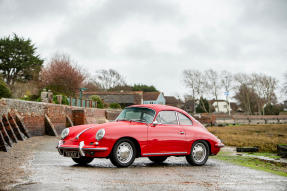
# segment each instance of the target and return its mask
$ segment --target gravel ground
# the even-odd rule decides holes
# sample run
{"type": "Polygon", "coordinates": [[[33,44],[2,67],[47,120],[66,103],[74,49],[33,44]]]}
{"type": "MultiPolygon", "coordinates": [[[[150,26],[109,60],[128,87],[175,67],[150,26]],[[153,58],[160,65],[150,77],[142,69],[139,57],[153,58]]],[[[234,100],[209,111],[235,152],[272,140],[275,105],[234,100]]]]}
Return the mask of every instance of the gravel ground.
{"type": "Polygon", "coordinates": [[[0,190],[85,190],[184,190],[250,190],[287,191],[287,178],[227,163],[210,158],[205,166],[199,167],[189,166],[184,157],[169,157],[165,163],[158,165],[151,162],[146,158],[138,158],[130,168],[116,168],[106,159],[95,159],[90,165],[84,166],[76,165],[71,159],[60,156],[55,149],[57,138],[45,136],[43,137],[35,137],[19,143],[7,153],[0,153],[1,161],[1,165],[0,190]]]}

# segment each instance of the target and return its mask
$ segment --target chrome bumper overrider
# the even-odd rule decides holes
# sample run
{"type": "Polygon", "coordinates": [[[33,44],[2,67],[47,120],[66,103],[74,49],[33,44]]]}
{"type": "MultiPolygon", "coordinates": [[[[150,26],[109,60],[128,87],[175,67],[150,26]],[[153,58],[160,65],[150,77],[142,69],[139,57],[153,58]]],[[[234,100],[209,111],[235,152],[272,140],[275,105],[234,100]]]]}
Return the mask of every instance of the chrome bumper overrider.
{"type": "Polygon", "coordinates": [[[85,148],[84,140],[83,142],[82,140],[79,144],[79,146],[63,146],[63,144],[64,144],[62,140],[60,140],[56,148],[57,148],[59,153],[61,154],[59,155],[63,155],[63,151],[66,150],[78,150],[81,156],[86,156],[85,153],[85,151],[106,151],[109,149],[105,147],[95,148],[85,148]]]}
{"type": "Polygon", "coordinates": [[[221,148],[225,146],[223,143],[219,143],[215,144],[215,147],[221,148]]]}

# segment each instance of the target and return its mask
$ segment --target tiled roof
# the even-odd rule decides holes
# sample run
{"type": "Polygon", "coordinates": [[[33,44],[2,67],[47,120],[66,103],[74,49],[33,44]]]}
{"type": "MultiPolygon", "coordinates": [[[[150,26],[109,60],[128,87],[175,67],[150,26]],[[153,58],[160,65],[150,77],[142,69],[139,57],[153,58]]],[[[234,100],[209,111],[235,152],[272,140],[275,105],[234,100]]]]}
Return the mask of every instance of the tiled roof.
{"type": "Polygon", "coordinates": [[[135,91],[131,92],[83,92],[83,97],[87,99],[88,98],[93,95],[97,95],[106,103],[110,103],[129,104],[140,104],[142,99],[143,93],[142,91],[135,91]]]}
{"type": "Polygon", "coordinates": [[[88,92],[84,91],[83,94],[84,95],[133,95],[138,94],[140,95],[144,93],[141,91],[132,91],[124,92],[126,91],[120,92],[107,92],[109,91],[105,92],[104,91],[98,92],[88,92]]]}
{"type": "Polygon", "coordinates": [[[160,94],[160,92],[143,92],[143,99],[144,101],[153,100],[157,100],[157,99],[160,94]]]}
{"type": "Polygon", "coordinates": [[[174,96],[164,96],[166,100],[166,104],[172,103],[176,103],[177,105],[178,101],[174,96]]]}

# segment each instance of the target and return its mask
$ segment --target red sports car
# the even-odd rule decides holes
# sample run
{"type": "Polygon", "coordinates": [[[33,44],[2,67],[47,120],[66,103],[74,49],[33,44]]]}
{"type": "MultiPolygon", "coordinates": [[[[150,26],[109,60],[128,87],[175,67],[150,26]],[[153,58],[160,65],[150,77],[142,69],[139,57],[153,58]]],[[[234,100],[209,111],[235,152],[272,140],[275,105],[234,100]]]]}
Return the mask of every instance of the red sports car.
{"type": "Polygon", "coordinates": [[[192,165],[205,165],[209,155],[216,155],[224,145],[219,139],[212,134],[201,124],[187,113],[179,108],[163,105],[147,104],[145,105],[135,105],[127,107],[122,111],[115,121],[102,124],[92,124],[76,126],[64,129],[61,135],[61,139],[58,144],[57,148],[60,154],[66,157],[71,157],[73,161],[79,164],[85,164],[89,163],[95,158],[109,158],[112,163],[118,167],[126,167],[132,164],[136,157],[148,157],[151,161],[161,163],[170,156],[185,156],[187,161],[192,165]]]}

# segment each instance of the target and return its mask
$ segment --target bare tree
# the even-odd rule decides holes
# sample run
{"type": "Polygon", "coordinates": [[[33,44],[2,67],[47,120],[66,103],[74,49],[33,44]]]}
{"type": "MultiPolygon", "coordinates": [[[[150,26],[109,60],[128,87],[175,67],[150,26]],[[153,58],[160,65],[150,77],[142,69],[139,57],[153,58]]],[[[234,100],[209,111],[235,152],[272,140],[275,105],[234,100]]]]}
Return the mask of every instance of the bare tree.
{"type": "Polygon", "coordinates": [[[205,72],[206,75],[207,79],[206,77],[207,86],[210,91],[212,95],[215,99],[217,104],[217,108],[219,108],[218,103],[218,95],[221,88],[220,84],[220,80],[218,72],[214,70],[210,69],[206,71],[205,72]]]}
{"type": "Polygon", "coordinates": [[[107,90],[111,88],[113,88],[117,86],[122,86],[126,85],[126,83],[124,77],[117,72],[116,70],[110,69],[108,70],[99,70],[96,75],[96,82],[100,85],[103,90],[107,90]]]}
{"type": "Polygon", "coordinates": [[[194,74],[199,72],[200,71],[192,70],[184,70],[183,73],[183,79],[186,87],[190,89],[191,89],[191,93],[193,105],[193,113],[197,112],[195,110],[195,100],[197,95],[196,92],[196,81],[195,83],[196,79],[196,74],[194,74]]]}
{"type": "Polygon", "coordinates": [[[283,84],[283,94],[284,92],[287,96],[287,71],[284,75],[284,80],[285,80],[283,84]]]}
{"type": "Polygon", "coordinates": [[[251,80],[252,88],[254,89],[258,96],[257,104],[258,106],[258,112],[260,115],[263,111],[263,116],[265,113],[264,109],[266,104],[271,104],[271,103],[275,104],[276,103],[276,99],[275,90],[277,86],[278,82],[276,79],[270,76],[268,76],[264,74],[259,74],[253,73],[251,76],[251,80]]]}
{"type": "MultiPolygon", "coordinates": [[[[187,88],[191,89],[192,94],[191,95],[193,100],[194,112],[195,114],[195,102],[196,98],[198,98],[203,97],[203,96],[206,91],[206,81],[201,72],[197,70],[184,70],[183,73],[184,77],[184,82],[187,88]]],[[[208,112],[204,105],[204,103],[201,103],[206,113],[207,112],[208,112]]]]}
{"type": "Polygon", "coordinates": [[[270,76],[264,74],[260,74],[254,73],[250,75],[240,73],[235,75],[235,79],[238,84],[239,84],[238,87],[241,87],[240,93],[244,95],[240,96],[245,98],[240,100],[244,100],[244,103],[242,103],[247,110],[247,112],[250,114],[255,112],[252,109],[256,108],[251,105],[252,104],[254,104],[254,100],[256,101],[257,109],[258,114],[264,113],[264,108],[266,104],[270,104],[271,103],[275,104],[276,103],[276,99],[275,90],[277,86],[278,82],[276,79],[270,76]],[[256,93],[256,99],[253,98],[256,93]],[[252,103],[251,104],[251,99],[252,99],[252,103]]]}
{"type": "Polygon", "coordinates": [[[70,96],[75,95],[79,90],[79,89],[82,85],[86,77],[83,71],[76,65],[71,63],[69,56],[65,55],[55,55],[47,65],[46,67],[42,68],[42,70],[40,74],[40,78],[42,87],[45,87],[50,89],[57,93],[61,93],[70,96]]]}
{"type": "Polygon", "coordinates": [[[230,115],[230,108],[229,95],[233,87],[233,79],[234,81],[232,73],[229,72],[225,70],[221,72],[221,85],[222,85],[225,92],[226,98],[226,102],[227,100],[229,102],[228,111],[230,115]]]}
{"type": "Polygon", "coordinates": [[[233,87],[233,83],[234,79],[232,73],[229,72],[224,70],[224,71],[221,72],[221,84],[223,87],[225,92],[229,92],[231,91],[233,87]]]}
{"type": "Polygon", "coordinates": [[[239,96],[235,96],[235,97],[239,102],[240,100],[240,105],[245,109],[248,114],[252,114],[251,103],[251,98],[253,93],[251,94],[250,88],[251,80],[249,75],[242,73],[238,73],[234,75],[234,79],[236,83],[236,87],[238,91],[236,94],[239,93],[241,98],[242,99],[238,99],[239,96]]]}

